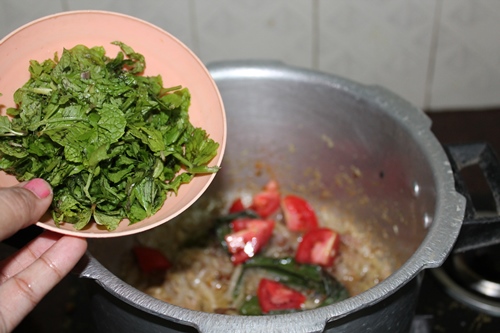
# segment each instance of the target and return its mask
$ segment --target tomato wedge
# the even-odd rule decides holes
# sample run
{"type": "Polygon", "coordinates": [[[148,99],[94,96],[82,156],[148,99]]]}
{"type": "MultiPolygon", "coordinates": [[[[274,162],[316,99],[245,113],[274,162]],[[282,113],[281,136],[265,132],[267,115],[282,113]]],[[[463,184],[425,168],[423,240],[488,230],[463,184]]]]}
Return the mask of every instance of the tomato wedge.
{"type": "Polygon", "coordinates": [[[315,212],[308,202],[301,197],[294,195],[286,195],[282,200],[281,204],[286,224],[289,230],[295,231],[299,231],[304,232],[318,227],[318,221],[315,212]]]}
{"type": "Polygon", "coordinates": [[[132,250],[141,271],[145,273],[161,272],[169,269],[172,265],[170,262],[159,250],[152,248],[144,246],[133,246],[132,250]]]}
{"type": "Polygon", "coordinates": [[[303,235],[302,241],[299,243],[295,257],[295,260],[300,263],[307,264],[314,264],[326,267],[331,266],[338,252],[340,242],[340,238],[337,232],[327,228],[317,228],[310,231],[303,235]]]}
{"type": "Polygon", "coordinates": [[[231,224],[232,229],[234,232],[225,236],[225,240],[227,245],[228,250],[231,254],[231,260],[235,265],[240,264],[252,257],[261,250],[264,245],[268,242],[271,237],[274,228],[275,222],[271,220],[264,220],[244,218],[234,220],[231,224]]]}
{"type": "Polygon", "coordinates": [[[270,311],[300,309],[306,300],[306,296],[301,293],[278,282],[268,279],[262,278],[258,286],[257,293],[259,304],[263,313],[269,313],[270,311]]]}
{"type": "Polygon", "coordinates": [[[279,187],[277,182],[271,179],[266,185],[262,191],[254,195],[252,202],[249,208],[256,212],[259,216],[265,219],[278,210],[280,206],[280,196],[279,187]]]}
{"type": "Polygon", "coordinates": [[[245,210],[245,207],[241,198],[237,198],[236,201],[235,199],[229,209],[229,213],[235,213],[240,212],[245,210]]]}

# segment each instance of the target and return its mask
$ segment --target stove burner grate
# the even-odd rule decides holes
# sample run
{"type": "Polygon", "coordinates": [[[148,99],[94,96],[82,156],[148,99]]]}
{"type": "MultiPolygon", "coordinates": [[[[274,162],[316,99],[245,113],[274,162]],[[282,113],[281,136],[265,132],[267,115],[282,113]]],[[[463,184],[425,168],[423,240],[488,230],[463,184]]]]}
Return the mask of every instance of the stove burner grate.
{"type": "Polygon", "coordinates": [[[475,309],[496,317],[500,317],[500,271],[498,271],[500,262],[498,257],[493,257],[500,249],[499,245],[489,248],[452,255],[441,268],[430,270],[436,278],[444,287],[446,292],[453,298],[475,309]]]}

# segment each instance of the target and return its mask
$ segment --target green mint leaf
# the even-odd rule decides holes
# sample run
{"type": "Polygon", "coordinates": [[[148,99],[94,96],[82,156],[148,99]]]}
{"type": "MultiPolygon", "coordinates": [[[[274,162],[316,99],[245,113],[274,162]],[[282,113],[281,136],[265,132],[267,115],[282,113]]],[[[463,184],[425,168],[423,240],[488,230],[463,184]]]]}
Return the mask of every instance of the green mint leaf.
{"type": "Polygon", "coordinates": [[[169,194],[177,194],[179,187],[190,182],[196,174],[217,172],[218,168],[207,165],[217,152],[218,144],[209,138],[203,130],[195,128],[189,121],[190,90],[181,86],[163,87],[162,76],[142,76],[146,63],[144,56],[122,42],[116,41],[121,50],[114,59],[107,56],[104,47],[79,45],[62,50],[61,54],[41,62],[34,60],[27,63],[30,79],[15,91],[13,98],[17,106],[6,109],[8,116],[0,116],[0,169],[15,176],[20,182],[40,176],[51,183],[54,193],[52,214],[56,224],[71,223],[79,231],[94,222],[111,230],[116,229],[122,219],[128,218],[131,223],[136,223],[156,213],[163,205],[169,194]]]}
{"type": "Polygon", "coordinates": [[[191,135],[190,139],[186,144],[186,157],[194,166],[198,166],[203,165],[207,163],[215,157],[219,144],[214,141],[208,137],[207,133],[202,129],[196,128],[191,135]]]}
{"type": "Polygon", "coordinates": [[[121,216],[110,215],[97,211],[95,211],[93,215],[95,221],[98,225],[102,225],[106,227],[109,231],[115,230],[118,226],[122,218],[121,216]]]}

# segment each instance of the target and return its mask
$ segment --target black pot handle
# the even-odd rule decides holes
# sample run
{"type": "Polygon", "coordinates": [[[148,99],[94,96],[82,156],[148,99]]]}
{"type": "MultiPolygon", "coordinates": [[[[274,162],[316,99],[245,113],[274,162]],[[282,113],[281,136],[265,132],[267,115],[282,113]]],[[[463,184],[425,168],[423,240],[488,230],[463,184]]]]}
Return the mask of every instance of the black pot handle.
{"type": "Polygon", "coordinates": [[[466,198],[466,206],[465,215],[461,230],[454,247],[453,252],[459,253],[482,248],[500,243],[500,161],[497,155],[488,143],[473,143],[469,144],[445,145],[444,148],[448,156],[454,174],[456,190],[466,198]],[[496,216],[479,216],[473,203],[471,196],[463,179],[460,174],[462,169],[475,165],[479,166],[488,185],[495,203],[496,211],[496,216]]]}

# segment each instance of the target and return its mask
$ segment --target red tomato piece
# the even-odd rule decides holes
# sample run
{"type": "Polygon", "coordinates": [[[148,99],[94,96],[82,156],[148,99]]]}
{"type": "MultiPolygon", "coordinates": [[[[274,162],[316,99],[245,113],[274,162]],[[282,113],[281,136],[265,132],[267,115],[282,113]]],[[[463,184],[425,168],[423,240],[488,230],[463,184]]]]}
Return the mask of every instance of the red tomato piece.
{"type": "Polygon", "coordinates": [[[296,231],[300,231],[304,232],[318,227],[318,221],[315,212],[308,202],[301,197],[294,195],[286,195],[283,199],[281,204],[286,224],[289,230],[296,231]]]}
{"type": "Polygon", "coordinates": [[[246,209],[243,203],[241,198],[237,198],[232,204],[229,209],[229,213],[235,213],[240,212],[246,209]]]}
{"type": "Polygon", "coordinates": [[[306,300],[306,296],[301,293],[278,282],[265,278],[260,281],[257,292],[258,301],[263,313],[268,313],[271,311],[295,309],[300,309],[306,300]]]}
{"type": "Polygon", "coordinates": [[[262,191],[254,195],[251,206],[249,208],[255,211],[260,217],[264,218],[268,217],[279,209],[280,205],[280,194],[278,184],[275,180],[271,180],[264,188],[262,191]]]}
{"type": "Polygon", "coordinates": [[[331,266],[338,252],[340,242],[340,238],[337,232],[327,228],[318,228],[308,231],[303,237],[301,242],[299,243],[295,257],[295,260],[300,263],[307,264],[314,264],[324,266],[324,267],[331,266]]]}
{"type": "Polygon", "coordinates": [[[242,263],[252,257],[261,250],[264,245],[268,242],[271,237],[274,228],[275,222],[271,220],[264,220],[245,218],[237,219],[230,223],[234,232],[225,236],[225,240],[227,244],[228,249],[231,254],[231,260],[235,265],[242,263]]]}
{"type": "Polygon", "coordinates": [[[152,248],[144,246],[133,246],[132,250],[141,271],[145,273],[160,272],[169,269],[172,265],[170,262],[159,250],[152,248]]]}

